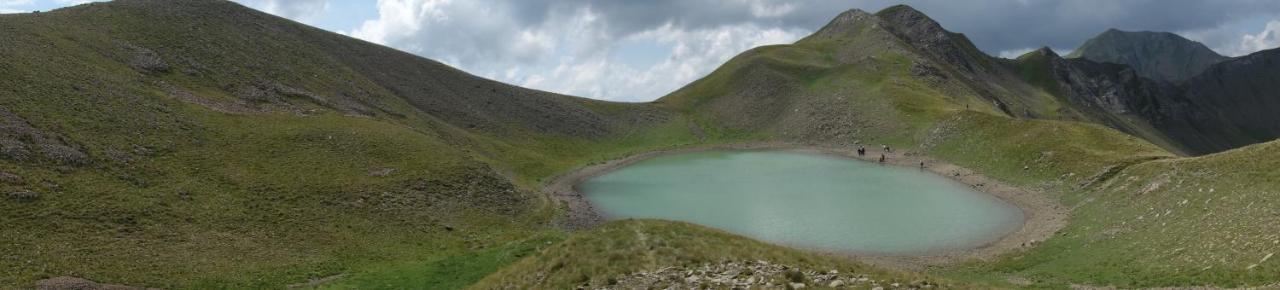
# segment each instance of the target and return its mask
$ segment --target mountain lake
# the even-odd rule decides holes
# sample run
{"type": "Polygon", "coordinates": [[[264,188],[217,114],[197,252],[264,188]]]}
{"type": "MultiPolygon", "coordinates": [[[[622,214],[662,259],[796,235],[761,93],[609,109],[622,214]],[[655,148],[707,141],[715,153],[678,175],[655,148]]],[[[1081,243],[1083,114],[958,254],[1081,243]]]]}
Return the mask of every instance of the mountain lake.
{"type": "Polygon", "coordinates": [[[964,184],[917,168],[886,165],[823,154],[774,151],[728,150],[665,155],[639,161],[584,181],[576,187],[602,214],[612,219],[649,218],[691,222],[774,243],[808,249],[891,255],[922,255],[980,247],[1018,229],[1025,218],[1019,208],[995,197],[975,190],[964,184]]]}

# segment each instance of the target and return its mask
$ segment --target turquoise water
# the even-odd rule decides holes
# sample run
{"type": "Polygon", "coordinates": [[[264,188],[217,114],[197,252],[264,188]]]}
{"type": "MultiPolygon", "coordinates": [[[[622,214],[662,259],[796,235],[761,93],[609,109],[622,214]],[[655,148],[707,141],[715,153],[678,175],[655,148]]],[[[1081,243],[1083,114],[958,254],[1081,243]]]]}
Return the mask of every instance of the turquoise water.
{"type": "Polygon", "coordinates": [[[1023,215],[1017,207],[952,180],[915,168],[884,165],[819,154],[767,151],[712,151],[661,156],[641,161],[583,182],[576,187],[609,218],[654,218],[692,222],[775,243],[811,249],[887,254],[919,254],[976,247],[1016,230],[1022,223],[1023,215]]]}

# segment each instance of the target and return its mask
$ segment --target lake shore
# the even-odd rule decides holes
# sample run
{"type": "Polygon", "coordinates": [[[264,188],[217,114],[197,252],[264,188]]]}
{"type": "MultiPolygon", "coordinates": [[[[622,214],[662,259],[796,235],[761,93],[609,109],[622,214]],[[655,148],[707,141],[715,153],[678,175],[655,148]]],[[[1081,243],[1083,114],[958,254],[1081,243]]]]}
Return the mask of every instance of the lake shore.
{"type": "Polygon", "coordinates": [[[922,161],[926,170],[969,186],[975,190],[996,197],[1021,209],[1024,219],[1021,228],[976,248],[915,255],[886,255],[831,251],[825,252],[835,255],[844,256],[868,263],[906,270],[921,270],[928,266],[942,265],[971,260],[990,260],[1002,254],[1031,247],[1048,238],[1065,226],[1068,213],[1067,209],[1045,194],[1011,186],[965,168],[911,152],[885,152],[879,147],[868,147],[866,156],[858,157],[854,148],[838,148],[775,142],[697,146],[649,151],[578,168],[555,178],[545,186],[544,190],[565,204],[567,213],[558,224],[570,230],[589,229],[607,221],[608,217],[597,209],[575,188],[580,182],[637,162],[658,156],[714,150],[771,150],[829,155],[875,163],[880,155],[885,154],[887,165],[918,167],[922,161]]]}

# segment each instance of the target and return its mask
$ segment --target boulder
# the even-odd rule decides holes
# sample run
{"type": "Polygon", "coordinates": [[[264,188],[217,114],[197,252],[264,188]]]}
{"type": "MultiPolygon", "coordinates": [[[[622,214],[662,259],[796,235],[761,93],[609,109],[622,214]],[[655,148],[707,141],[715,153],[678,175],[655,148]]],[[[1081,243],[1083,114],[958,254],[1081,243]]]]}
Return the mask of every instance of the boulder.
{"type": "Polygon", "coordinates": [[[25,183],[22,177],[18,175],[12,173],[6,172],[0,172],[0,182],[12,185],[21,185],[25,183]]]}
{"type": "Polygon", "coordinates": [[[11,200],[22,202],[29,202],[37,200],[42,196],[38,192],[27,190],[17,190],[7,194],[7,198],[11,200]]]}

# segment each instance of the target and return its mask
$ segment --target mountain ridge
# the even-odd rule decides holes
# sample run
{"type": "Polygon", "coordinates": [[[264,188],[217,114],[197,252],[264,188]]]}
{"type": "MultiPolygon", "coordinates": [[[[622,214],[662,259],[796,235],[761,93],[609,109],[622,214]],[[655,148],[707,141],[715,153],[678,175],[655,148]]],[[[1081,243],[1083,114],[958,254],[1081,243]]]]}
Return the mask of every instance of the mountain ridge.
{"type": "Polygon", "coordinates": [[[884,9],[876,13],[878,17],[887,23],[886,27],[912,45],[926,51],[947,62],[960,65],[966,70],[971,72],[991,69],[988,59],[976,47],[969,39],[962,34],[949,31],[942,27],[942,25],[918,10],[906,5],[896,5],[884,9]]]}

